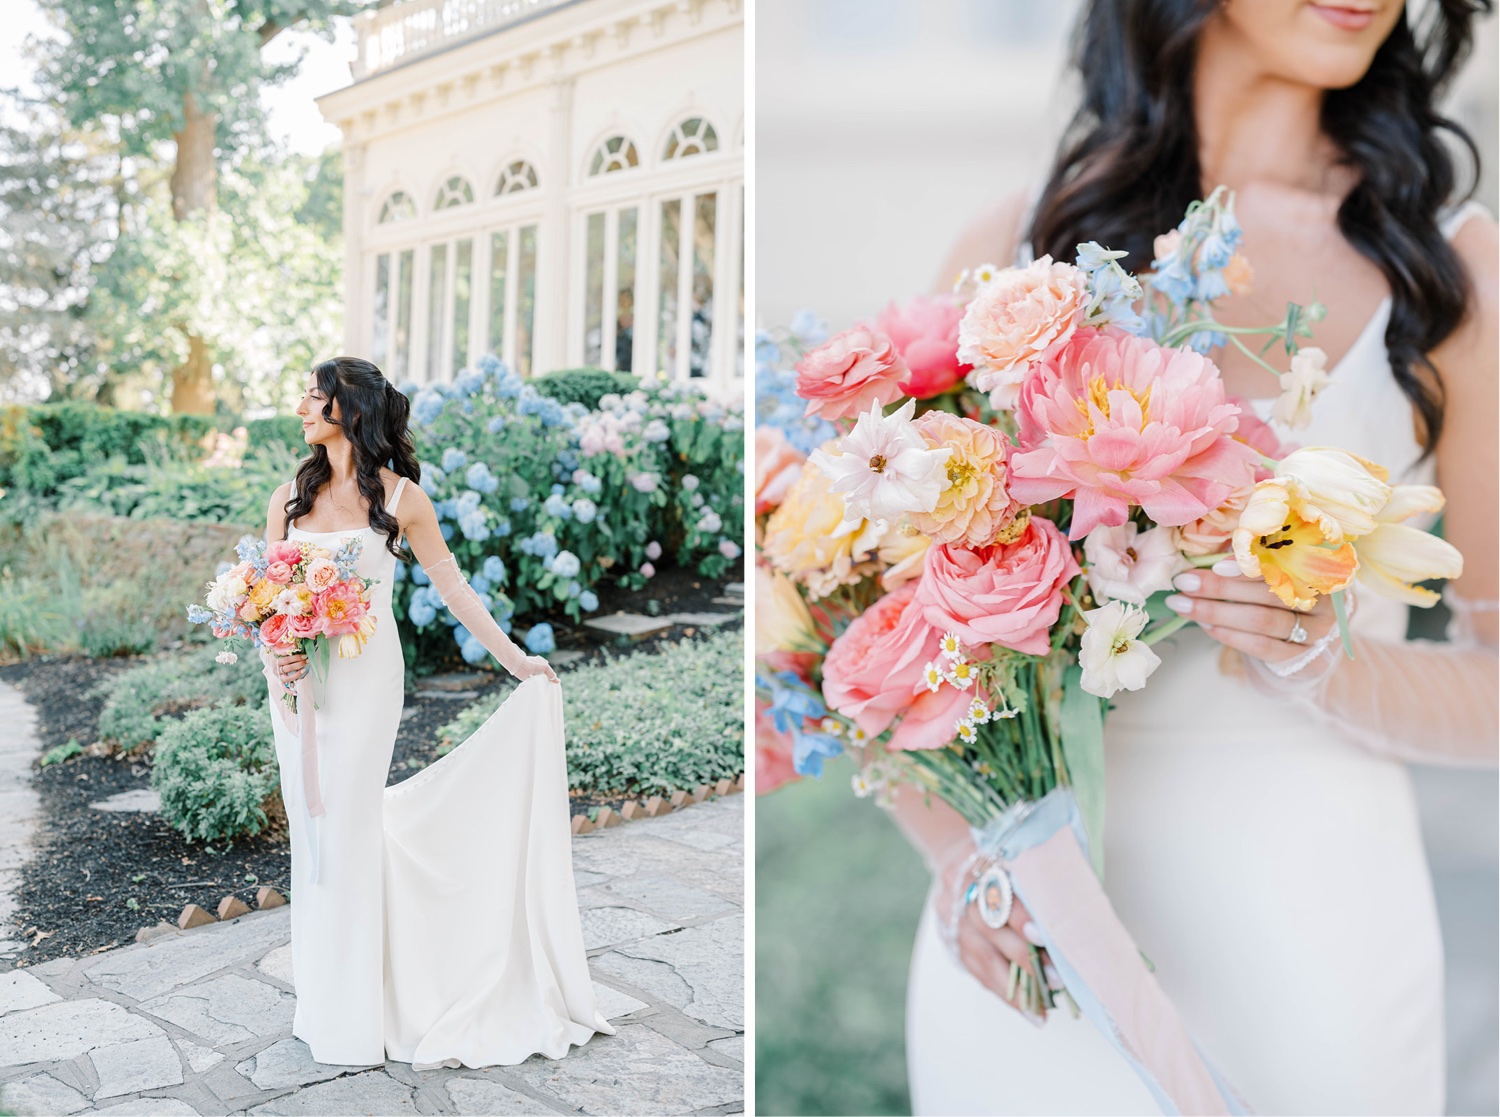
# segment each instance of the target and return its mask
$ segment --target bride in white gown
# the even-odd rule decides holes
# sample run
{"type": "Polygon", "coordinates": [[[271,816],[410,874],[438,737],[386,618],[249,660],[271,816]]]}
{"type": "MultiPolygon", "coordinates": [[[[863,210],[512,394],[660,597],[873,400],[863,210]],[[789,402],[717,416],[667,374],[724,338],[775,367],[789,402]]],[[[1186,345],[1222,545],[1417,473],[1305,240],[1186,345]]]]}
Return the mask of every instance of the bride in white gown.
{"type": "MultiPolygon", "coordinates": [[[[1083,239],[1134,250],[1127,266],[1149,266],[1151,236],[1173,226],[1186,201],[1222,182],[1235,189],[1255,286],[1218,304],[1229,325],[1275,322],[1289,301],[1329,306],[1311,341],[1330,353],[1331,379],[1298,443],[1341,446],[1389,466],[1394,480],[1441,485],[1448,498],[1444,535],[1469,557],[1447,598],[1458,615],[1448,644],[1406,640],[1409,606],[1363,591],[1352,623],[1356,660],[1326,654],[1284,682],[1264,667],[1303,651],[1285,640],[1294,618],[1257,583],[1205,573],[1175,603],[1197,622],[1159,648],[1163,662],[1144,691],[1120,693],[1106,723],[1105,890],[1201,1049],[1257,1113],[1441,1114],[1444,1102],[1443,957],[1433,898],[1406,762],[1496,763],[1495,563],[1497,298],[1495,222],[1474,204],[1440,210],[1453,188],[1452,169],[1435,138],[1430,101],[1455,58],[1432,53],[1424,76],[1403,6],[1390,0],[1237,0],[1206,6],[1155,0],[1095,0],[1084,19],[1084,125],[1065,142],[1056,173],[1037,199],[1015,199],[969,228],[944,271],[1049,252],[1066,259],[1083,239]],[[1437,426],[1392,371],[1423,377],[1422,353],[1442,380],[1441,435],[1426,457],[1419,433],[1437,426]]],[[[1024,944],[1008,929],[989,937],[969,908],[959,961],[942,942],[936,913],[952,911],[953,867],[973,845],[956,814],[903,793],[894,812],[935,873],[913,955],[908,989],[907,1048],[914,1113],[1157,1113],[1150,1093],[1090,1023],[1053,1010],[1039,1027],[1004,1002],[1006,960],[1024,944]]],[[[1214,352],[1229,388],[1265,418],[1279,386],[1267,371],[1237,351],[1214,352]]],[[[1436,3],[1435,28],[1466,42],[1467,6],[1436,3]]],[[[1333,623],[1326,606],[1302,618],[1315,641],[1333,623]]]]}
{"type": "Polygon", "coordinates": [[[311,678],[305,657],[262,654],[266,667],[282,790],[291,829],[293,974],[297,997],[293,1030],[321,1064],[372,1065],[393,1059],[421,1066],[517,1064],[536,1052],[557,1059],[596,1032],[614,1033],[598,1009],[585,955],[573,879],[560,684],[544,658],[525,655],[501,630],[458,570],[424,490],[407,430],[407,401],[370,362],[340,357],[316,366],[298,410],[312,456],[269,500],[266,538],[336,548],[354,535],[364,540],[356,572],[378,582],[372,592],[373,635],[357,657],[331,658],[325,683],[311,678]],[[404,699],[404,662],[392,607],[396,553],[387,544],[402,537],[462,624],[522,683],[472,736],[426,769],[389,789],[385,786],[404,699]],[[311,720],[283,714],[282,687],[296,686],[301,713],[316,706],[311,720]]]}

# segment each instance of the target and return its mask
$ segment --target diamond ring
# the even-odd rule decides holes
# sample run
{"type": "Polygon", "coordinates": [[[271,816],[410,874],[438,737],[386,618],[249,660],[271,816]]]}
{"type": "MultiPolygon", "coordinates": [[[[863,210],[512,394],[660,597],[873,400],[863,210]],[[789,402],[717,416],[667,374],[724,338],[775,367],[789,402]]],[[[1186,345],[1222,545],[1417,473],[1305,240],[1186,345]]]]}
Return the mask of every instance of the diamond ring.
{"type": "Polygon", "coordinates": [[[1306,643],[1309,637],[1309,634],[1302,624],[1300,617],[1294,617],[1294,625],[1290,634],[1285,638],[1286,642],[1300,645],[1306,643]]]}

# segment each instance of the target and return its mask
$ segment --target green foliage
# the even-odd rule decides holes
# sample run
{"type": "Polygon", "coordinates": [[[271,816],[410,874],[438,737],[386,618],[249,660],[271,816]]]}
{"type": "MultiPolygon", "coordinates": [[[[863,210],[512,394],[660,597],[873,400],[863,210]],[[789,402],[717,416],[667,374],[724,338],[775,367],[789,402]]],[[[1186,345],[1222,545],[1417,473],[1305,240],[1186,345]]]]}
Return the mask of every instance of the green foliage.
{"type": "Polygon", "coordinates": [[[282,449],[298,457],[307,449],[303,436],[300,418],[293,414],[247,421],[244,425],[247,432],[246,458],[254,457],[266,450],[282,449]]]}
{"type": "Polygon", "coordinates": [[[0,570],[0,654],[22,658],[57,647],[70,636],[65,616],[48,585],[40,579],[29,577],[18,577],[8,565],[0,570]]]}
{"type": "Polygon", "coordinates": [[[206,654],[200,650],[187,655],[168,658],[141,665],[121,673],[104,685],[105,701],[99,720],[99,736],[122,750],[158,739],[177,714],[215,702],[241,704],[251,708],[265,708],[267,688],[259,654],[242,655],[233,665],[205,664],[206,654]]]}
{"type": "MultiPolygon", "coordinates": [[[[655,652],[638,652],[562,676],[570,788],[598,796],[660,794],[732,777],[744,770],[743,710],[743,633],[735,631],[669,644],[655,652]]],[[[445,752],[471,734],[510,693],[508,689],[475,703],[437,732],[445,752]]]]}
{"type": "Polygon", "coordinates": [[[41,756],[40,767],[45,768],[64,761],[83,752],[83,748],[75,738],[70,738],[68,741],[49,750],[41,756]]]}
{"type": "Polygon", "coordinates": [[[162,730],[155,749],[150,785],[161,795],[163,818],[189,840],[212,842],[258,834],[267,823],[266,800],[279,792],[278,775],[271,724],[264,709],[222,703],[192,712],[162,730]]]}
{"type": "Polygon", "coordinates": [[[540,393],[561,403],[578,402],[592,410],[597,408],[602,397],[609,393],[627,393],[639,387],[637,378],[633,374],[616,372],[595,368],[583,367],[579,368],[558,370],[534,378],[530,381],[540,393]]]}

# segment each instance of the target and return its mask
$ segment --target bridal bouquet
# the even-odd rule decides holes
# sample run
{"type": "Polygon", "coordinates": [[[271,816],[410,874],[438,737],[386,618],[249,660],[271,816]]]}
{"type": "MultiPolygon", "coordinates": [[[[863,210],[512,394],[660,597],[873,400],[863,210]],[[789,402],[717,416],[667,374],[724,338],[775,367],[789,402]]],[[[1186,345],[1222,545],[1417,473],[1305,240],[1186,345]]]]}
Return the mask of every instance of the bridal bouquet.
{"type": "MultiPolygon", "coordinates": [[[[334,550],[305,542],[283,541],[267,544],[265,540],[246,537],[235,548],[240,561],[206,585],[206,604],[189,604],[186,614],[192,623],[210,623],[215,636],[225,640],[249,639],[253,648],[263,647],[278,655],[303,653],[319,677],[325,679],[334,639],[341,659],[359,655],[376,629],[376,618],[370,611],[370,591],[378,582],[361,578],[356,572],[364,538],[356,533],[334,550]]],[[[298,712],[297,693],[288,689],[281,696],[289,711],[298,712]]],[[[238,655],[227,649],[216,657],[220,663],[234,663],[238,655]]]]}
{"type": "MultiPolygon", "coordinates": [[[[1193,1050],[1153,980],[1142,995],[1141,960],[1096,884],[1091,895],[1056,884],[1087,857],[1102,876],[1103,720],[1111,695],[1144,687],[1161,662],[1152,645],[1187,623],[1161,605],[1177,574],[1227,561],[1298,611],[1331,594],[1345,651],[1350,654],[1345,596],[1354,581],[1422,606],[1437,598],[1414,582],[1457,575],[1462,563],[1452,546],[1400,521],[1443,504],[1432,486],[1391,485],[1385,468],[1339,448],[1290,446],[1244,401],[1228,396],[1209,351],[1232,344],[1280,378],[1270,420],[1291,431],[1307,425],[1311,403],[1328,381],[1323,351],[1300,344],[1324,310],[1291,304],[1283,321],[1263,328],[1227,327],[1213,317],[1213,302],[1251,282],[1230,195],[1220,188],[1158,241],[1150,273],[1137,278],[1118,264],[1125,253],[1083,243],[1073,265],[1043,257],[1026,267],[981,267],[960,277],[953,298],[919,299],[824,341],[804,317],[783,340],[762,338],[757,443],[757,715],[760,788],[821,772],[823,760],[847,750],[857,757],[856,792],[884,796],[900,782],[939,796],[966,819],[989,865],[968,892],[990,926],[1002,926],[1018,893],[1040,929],[1068,992],[1172,1105],[1235,1106],[1221,1080],[1180,1053],[1193,1050]],[[1083,921],[1097,932],[1092,940],[1058,935],[1083,921]]],[[[1038,974],[1012,967],[1012,995],[1036,1012],[1058,1000],[1038,974]]]]}

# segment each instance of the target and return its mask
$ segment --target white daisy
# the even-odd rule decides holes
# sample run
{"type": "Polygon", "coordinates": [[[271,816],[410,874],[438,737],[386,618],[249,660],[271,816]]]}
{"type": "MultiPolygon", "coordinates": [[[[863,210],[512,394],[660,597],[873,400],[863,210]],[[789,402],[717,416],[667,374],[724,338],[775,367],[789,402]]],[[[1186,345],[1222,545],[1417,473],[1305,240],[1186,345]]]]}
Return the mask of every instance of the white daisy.
{"type": "Polygon", "coordinates": [[[936,693],[940,688],[946,674],[937,662],[928,662],[923,669],[923,681],[931,692],[936,693]]]}
{"type": "Polygon", "coordinates": [[[950,683],[961,690],[968,690],[975,682],[977,678],[974,665],[962,658],[954,660],[945,676],[950,683]]]}
{"type": "Polygon", "coordinates": [[[957,632],[951,630],[944,633],[940,641],[940,650],[943,655],[951,660],[959,659],[963,653],[961,641],[957,632]]]}
{"type": "Polygon", "coordinates": [[[977,738],[977,732],[973,722],[966,718],[958,722],[956,729],[957,739],[966,744],[972,744],[977,738]]]}

